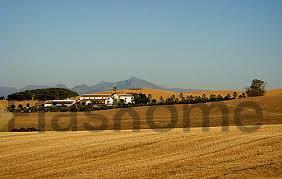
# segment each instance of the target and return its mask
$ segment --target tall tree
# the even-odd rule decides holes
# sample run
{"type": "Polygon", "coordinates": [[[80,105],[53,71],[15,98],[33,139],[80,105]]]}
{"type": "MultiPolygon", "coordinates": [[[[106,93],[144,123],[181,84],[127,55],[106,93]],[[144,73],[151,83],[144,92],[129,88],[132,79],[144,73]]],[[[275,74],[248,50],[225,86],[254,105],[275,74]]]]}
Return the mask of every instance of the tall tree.
{"type": "Polygon", "coordinates": [[[254,79],[252,82],[250,87],[248,89],[247,87],[246,93],[248,97],[263,96],[265,93],[266,92],[265,87],[265,82],[261,80],[257,79],[254,79]]]}
{"type": "Polygon", "coordinates": [[[171,101],[174,102],[176,98],[175,95],[172,95],[171,97],[171,101]]]}
{"type": "Polygon", "coordinates": [[[159,100],[160,100],[160,103],[163,103],[164,101],[163,97],[161,96],[159,100]]]}
{"type": "Polygon", "coordinates": [[[184,93],[180,93],[179,96],[180,101],[184,101],[185,99],[184,95],[182,94],[184,93]]]}
{"type": "Polygon", "coordinates": [[[152,98],[152,94],[149,94],[148,97],[148,98],[151,102],[152,98]]]}
{"type": "Polygon", "coordinates": [[[234,92],[233,94],[233,98],[236,99],[238,96],[237,92],[234,92]]]}
{"type": "Polygon", "coordinates": [[[242,93],[241,97],[244,98],[246,98],[246,94],[244,93],[242,93]]]}

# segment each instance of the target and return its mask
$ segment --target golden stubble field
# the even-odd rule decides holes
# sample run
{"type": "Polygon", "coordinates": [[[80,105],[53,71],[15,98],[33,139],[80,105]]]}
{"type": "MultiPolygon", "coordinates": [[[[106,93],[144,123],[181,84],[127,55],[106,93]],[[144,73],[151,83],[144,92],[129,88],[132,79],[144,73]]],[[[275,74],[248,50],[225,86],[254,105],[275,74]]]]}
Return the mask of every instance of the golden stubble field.
{"type": "Polygon", "coordinates": [[[100,128],[100,126],[104,125],[103,129],[114,130],[112,129],[122,130],[133,129],[133,121],[137,121],[139,123],[138,127],[141,129],[147,129],[156,126],[156,128],[160,128],[168,126],[172,121],[176,121],[175,125],[172,126],[178,128],[183,128],[187,122],[190,115],[190,127],[203,127],[203,116],[209,120],[207,125],[212,127],[221,126],[224,118],[222,116],[226,116],[227,124],[232,126],[237,125],[235,119],[235,112],[239,105],[246,102],[252,102],[259,105],[263,113],[262,119],[257,117],[254,110],[243,109],[241,117],[242,121],[242,125],[265,124],[263,125],[278,124],[282,124],[282,95],[277,95],[275,96],[268,96],[235,100],[228,101],[221,103],[214,103],[189,105],[156,106],[152,107],[148,106],[122,109],[106,110],[102,111],[70,113],[57,113],[53,112],[43,113],[19,113],[15,114],[2,112],[0,115],[0,131],[8,131],[13,128],[30,127],[38,128],[38,120],[43,121],[44,123],[44,129],[48,131],[65,129],[66,130],[89,130],[85,127],[85,123],[92,127],[100,128]],[[149,116],[147,112],[154,108],[153,115],[149,116]],[[222,113],[218,106],[228,109],[222,113]],[[14,119],[14,125],[11,125],[11,119],[14,119]],[[209,113],[202,114],[202,110],[209,113]],[[73,118],[74,122],[71,122],[73,118]]]}
{"type": "Polygon", "coordinates": [[[250,177],[254,178],[261,177],[281,177],[281,150],[282,125],[269,125],[263,126],[254,133],[244,133],[235,127],[230,127],[230,132],[222,132],[220,127],[214,127],[208,132],[203,132],[201,128],[193,128],[191,132],[185,132],[181,129],[175,129],[168,132],[157,132],[145,129],[138,132],[134,132],[126,130],[118,132],[111,131],[95,132],[82,131],[74,132],[10,133],[5,132],[0,134],[0,178],[7,178],[23,177],[32,178],[68,177],[117,178],[133,178],[137,177],[146,178],[167,178],[171,177],[186,178],[211,178],[220,177],[235,178],[250,177]]]}
{"type": "MultiPolygon", "coordinates": [[[[168,106],[176,109],[178,118],[176,129],[161,129],[155,130],[149,129],[146,117],[146,112],[151,107],[140,107],[132,109],[119,109],[86,113],[77,113],[77,130],[86,130],[82,125],[86,122],[94,126],[99,126],[103,120],[107,120],[107,130],[101,131],[78,131],[56,132],[51,124],[56,118],[60,127],[66,127],[70,125],[70,118],[74,115],[67,113],[45,113],[45,132],[18,133],[6,132],[0,132],[0,178],[13,178],[17,177],[40,178],[60,177],[129,178],[139,177],[144,178],[168,178],[172,177],[185,178],[212,178],[221,177],[234,178],[281,177],[281,166],[282,112],[282,95],[276,94],[262,97],[234,100],[224,102],[228,110],[229,126],[227,133],[222,131],[222,115],[219,109],[211,109],[210,113],[209,130],[205,132],[203,126],[202,114],[199,105],[180,105],[168,106]],[[262,125],[257,130],[246,132],[239,129],[234,120],[234,112],[239,104],[249,101],[258,104],[263,111],[263,118],[259,119],[254,115],[254,111],[243,108],[243,124],[253,125],[260,121],[262,125]],[[182,109],[190,109],[196,107],[191,113],[190,122],[191,130],[183,130],[183,119],[185,115],[182,109]],[[133,109],[140,120],[140,131],[132,132],[132,122],[135,118],[126,113],[133,109]],[[117,114],[118,110],[127,114],[121,116],[120,130],[114,131],[114,126],[118,118],[117,114]]],[[[0,118],[0,131],[7,131],[9,121],[15,116],[15,127],[38,127],[38,114],[16,114],[2,112],[0,118]]],[[[171,115],[166,107],[160,106],[153,115],[154,123],[163,127],[171,121],[171,115]]],[[[221,104],[219,103],[209,103],[208,106],[221,104]]]]}
{"type": "MultiPolygon", "coordinates": [[[[180,92],[174,92],[165,90],[153,89],[124,89],[122,90],[116,90],[117,93],[142,93],[147,95],[151,94],[153,99],[159,100],[161,96],[165,99],[170,97],[173,95],[175,95],[175,97],[179,98],[180,92]]],[[[189,95],[196,96],[202,96],[204,93],[208,98],[211,94],[218,95],[222,95],[223,97],[230,93],[231,97],[235,91],[236,93],[237,91],[238,95],[243,93],[243,91],[241,90],[198,90],[200,91],[185,92],[181,93],[185,96],[191,96],[189,95]]],[[[282,95],[282,89],[273,89],[267,91],[266,96],[281,95],[282,95]]],[[[110,94],[114,91],[109,91],[105,92],[98,92],[101,93],[105,94],[110,94]]]]}

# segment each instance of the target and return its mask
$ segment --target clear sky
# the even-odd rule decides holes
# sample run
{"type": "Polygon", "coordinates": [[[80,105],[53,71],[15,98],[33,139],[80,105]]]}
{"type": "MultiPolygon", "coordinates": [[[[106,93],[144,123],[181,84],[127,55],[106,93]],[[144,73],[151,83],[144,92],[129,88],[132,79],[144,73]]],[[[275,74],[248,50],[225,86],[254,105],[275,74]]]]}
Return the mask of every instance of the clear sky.
{"type": "Polygon", "coordinates": [[[134,76],[151,81],[155,83],[171,87],[179,87],[205,89],[239,89],[245,87],[254,77],[266,80],[270,88],[282,87],[282,1],[278,0],[167,0],[41,0],[0,0],[0,60],[1,64],[0,77],[0,86],[22,87],[29,84],[46,85],[54,85],[58,83],[63,83],[71,87],[75,85],[84,84],[93,85],[102,80],[109,81],[123,80],[134,76]]]}

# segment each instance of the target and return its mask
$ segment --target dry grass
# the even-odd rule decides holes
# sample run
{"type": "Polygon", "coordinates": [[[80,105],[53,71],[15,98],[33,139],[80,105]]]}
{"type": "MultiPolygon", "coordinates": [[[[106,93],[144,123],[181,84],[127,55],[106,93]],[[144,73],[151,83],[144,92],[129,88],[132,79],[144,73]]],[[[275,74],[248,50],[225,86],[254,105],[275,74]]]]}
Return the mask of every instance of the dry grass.
{"type": "Polygon", "coordinates": [[[282,95],[282,89],[273,89],[275,90],[271,90],[267,91],[266,96],[271,96],[282,95]]]}
{"type": "MultiPolygon", "coordinates": [[[[167,178],[171,177],[186,178],[214,178],[219,177],[236,178],[249,177],[253,178],[262,177],[281,177],[281,163],[282,111],[282,95],[275,94],[262,97],[234,100],[224,102],[228,108],[229,125],[235,125],[234,118],[234,111],[240,102],[253,101],[260,105],[264,113],[263,119],[257,119],[250,110],[244,110],[244,124],[253,124],[259,121],[264,125],[252,133],[247,133],[234,126],[229,126],[229,132],[222,132],[222,127],[213,127],[207,132],[203,132],[203,128],[196,128],[202,125],[202,115],[200,109],[193,109],[191,115],[191,131],[182,130],[184,114],[182,110],[201,106],[201,104],[193,105],[174,105],[168,107],[175,107],[179,119],[175,129],[161,130],[156,131],[149,128],[146,117],[146,111],[151,107],[142,107],[132,108],[140,117],[140,123],[141,131],[132,133],[132,127],[133,116],[126,114],[121,117],[121,131],[117,132],[110,130],[99,131],[57,132],[53,131],[25,133],[0,132],[0,178],[14,178],[18,177],[39,178],[62,177],[121,178],[133,178],[137,177],[144,178],[167,178]]],[[[91,125],[99,126],[102,114],[108,121],[107,129],[112,129],[118,118],[116,115],[118,111],[127,112],[131,109],[116,109],[104,111],[96,111],[92,113],[77,113],[77,130],[85,130],[82,124],[89,121],[91,125]],[[96,115],[94,119],[86,115],[96,115]]],[[[7,131],[9,122],[14,116],[16,120],[16,127],[37,127],[38,113],[15,115],[11,113],[1,112],[0,117],[0,131],[7,131]]],[[[45,113],[45,130],[54,130],[51,124],[52,119],[58,119],[61,127],[69,125],[70,116],[58,117],[58,115],[68,115],[68,113],[45,113]]],[[[159,106],[154,115],[154,122],[161,126],[166,124],[172,119],[167,109],[159,106]]],[[[221,112],[217,109],[212,109],[210,116],[210,126],[220,126],[222,121],[221,112]]],[[[220,103],[209,103],[209,105],[220,103]]]]}
{"type": "MultiPolygon", "coordinates": [[[[210,91],[206,90],[208,91],[194,91],[190,93],[184,93],[184,95],[203,96],[202,95],[202,94],[206,94],[208,97],[212,94],[226,96],[228,94],[233,95],[234,92],[237,92],[237,94],[242,94],[243,92],[244,91],[236,90],[218,90],[210,91]]],[[[282,95],[282,89],[274,89],[272,90],[268,90],[266,94],[266,96],[269,96],[282,95]]]]}
{"type": "MultiPolygon", "coordinates": [[[[147,95],[151,94],[153,99],[159,100],[161,96],[165,99],[170,97],[174,95],[179,98],[180,93],[163,90],[153,89],[126,89],[124,90],[117,90],[117,93],[142,93],[147,95]]],[[[235,90],[217,90],[211,91],[205,90],[207,91],[196,91],[184,93],[182,94],[185,96],[191,95],[196,96],[201,96],[205,93],[209,98],[210,94],[212,94],[225,96],[228,94],[233,94],[233,92],[237,92],[239,94],[243,93],[241,92],[243,91],[235,90]]],[[[37,103],[41,105],[42,101],[33,100],[25,101],[27,100],[21,101],[13,101],[1,100],[0,103],[0,110],[2,109],[6,109],[9,105],[13,104],[17,106],[21,103],[24,107],[28,103],[32,106],[36,105],[37,103]]],[[[275,89],[273,90],[269,90],[266,94],[266,96],[273,96],[282,95],[282,89],[275,89]]],[[[112,93],[112,91],[107,91],[105,92],[98,92],[101,93],[112,93]]],[[[75,99],[79,99],[79,97],[75,97],[77,98],[72,98],[75,99]]]]}
{"type": "MultiPolygon", "coordinates": [[[[12,128],[29,127],[38,127],[38,119],[45,117],[45,130],[54,130],[54,125],[52,125],[52,120],[58,119],[58,125],[62,127],[69,126],[71,117],[77,117],[77,130],[88,130],[84,127],[84,123],[88,123],[93,126],[99,127],[102,123],[101,121],[107,122],[107,129],[111,130],[114,129],[119,120],[121,121],[120,128],[124,130],[133,128],[133,120],[140,120],[140,129],[146,129],[151,128],[149,124],[153,123],[148,121],[148,117],[146,112],[152,107],[147,106],[145,107],[140,107],[125,109],[118,109],[102,111],[70,113],[56,113],[52,112],[46,113],[24,113],[15,114],[2,112],[0,115],[0,131],[8,131],[8,123],[14,116],[15,122],[15,126],[12,128]],[[135,112],[135,116],[131,116],[128,112],[133,111],[135,112]]],[[[280,96],[268,96],[235,100],[227,101],[223,103],[227,106],[228,112],[223,114],[229,118],[228,123],[230,125],[236,125],[234,118],[234,111],[241,102],[252,101],[258,104],[263,109],[263,119],[257,119],[253,110],[244,110],[242,120],[244,125],[252,125],[258,122],[265,125],[276,124],[282,124],[282,95],[280,96]]],[[[156,109],[153,116],[154,123],[160,128],[164,127],[170,123],[171,119],[176,119],[178,123],[174,126],[178,128],[183,128],[183,121],[187,119],[188,114],[184,110],[193,108],[190,117],[190,123],[191,127],[203,127],[203,115],[201,109],[207,109],[201,104],[197,104],[195,105],[184,105],[162,106],[155,106],[156,109]],[[176,110],[175,116],[178,118],[172,118],[169,110],[164,107],[173,108],[176,110]]],[[[217,108],[210,109],[209,122],[209,126],[222,126],[222,112],[217,108]]],[[[207,106],[222,103],[208,103],[207,106]]]]}
{"type": "MultiPolygon", "coordinates": [[[[147,95],[151,94],[153,99],[155,99],[159,100],[161,96],[165,99],[171,97],[172,95],[176,95],[174,96],[179,97],[180,93],[178,92],[173,92],[164,90],[152,89],[126,89],[124,90],[117,90],[117,93],[142,93],[147,95]]],[[[237,90],[200,90],[202,91],[184,92],[183,95],[186,96],[190,95],[197,96],[201,96],[205,93],[208,98],[211,94],[226,96],[228,94],[234,95],[232,94],[235,92],[237,92],[239,94],[243,93],[243,91],[237,90]]],[[[281,95],[282,95],[282,89],[275,89],[273,90],[269,90],[266,94],[266,96],[281,95]]],[[[112,93],[112,91],[108,91],[104,92],[98,92],[105,94],[103,93],[109,94],[107,93],[112,93]]]]}
{"type": "Polygon", "coordinates": [[[230,131],[226,133],[221,132],[219,127],[212,128],[210,132],[204,132],[199,128],[195,128],[190,132],[185,133],[182,129],[175,129],[171,131],[163,133],[159,133],[149,130],[142,130],[139,132],[123,131],[119,132],[108,131],[100,132],[54,132],[32,133],[0,133],[0,178],[29,177],[27,178],[74,177],[109,178],[133,178],[137,177],[148,178],[153,178],[157,177],[162,178],[174,177],[185,178],[208,178],[221,177],[234,178],[251,177],[255,178],[260,177],[281,177],[281,149],[282,125],[271,125],[264,126],[257,131],[249,134],[243,133],[235,127],[231,127],[230,131]]]}
{"type": "MultiPolygon", "coordinates": [[[[171,97],[173,95],[178,95],[181,93],[177,94],[179,93],[164,90],[154,89],[125,89],[123,90],[116,90],[117,93],[142,93],[147,95],[147,97],[150,93],[151,94],[153,99],[155,99],[160,100],[158,99],[162,96],[165,99],[171,97]]],[[[113,92],[114,91],[108,91],[104,92],[99,92],[101,95],[101,93],[104,94],[109,94],[113,92]]]]}
{"type": "Polygon", "coordinates": [[[25,100],[21,101],[9,100],[11,101],[5,100],[0,100],[0,110],[3,109],[7,109],[7,107],[13,105],[18,106],[19,104],[23,104],[21,105],[26,106],[29,102],[30,106],[35,106],[36,104],[43,103],[37,100],[25,100]]]}
{"type": "MultiPolygon", "coordinates": [[[[126,89],[124,90],[118,90],[115,92],[120,93],[142,93],[147,95],[151,94],[153,99],[159,100],[161,96],[165,99],[170,97],[173,95],[174,95],[179,98],[180,92],[175,92],[163,90],[155,89],[126,89]]],[[[227,94],[231,94],[231,95],[235,92],[236,92],[241,95],[242,91],[236,90],[209,90],[202,90],[202,91],[184,92],[183,93],[184,96],[192,95],[195,96],[201,96],[205,93],[208,97],[212,94],[226,96],[227,94]]],[[[98,92],[100,93],[107,94],[112,93],[112,91],[108,91],[104,92],[98,92]]]]}

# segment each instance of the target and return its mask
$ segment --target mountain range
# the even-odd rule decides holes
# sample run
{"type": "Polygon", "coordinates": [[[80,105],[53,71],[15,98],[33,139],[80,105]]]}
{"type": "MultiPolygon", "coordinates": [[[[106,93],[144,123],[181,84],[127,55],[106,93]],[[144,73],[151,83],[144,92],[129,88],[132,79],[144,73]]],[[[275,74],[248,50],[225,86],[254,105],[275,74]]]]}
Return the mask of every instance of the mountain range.
{"type": "Polygon", "coordinates": [[[10,87],[8,87],[0,86],[0,96],[4,96],[5,97],[10,94],[17,92],[28,90],[36,89],[51,88],[64,88],[69,89],[78,93],[78,94],[93,93],[105,91],[109,91],[113,89],[115,87],[118,89],[136,89],[141,88],[158,89],[171,91],[178,92],[188,92],[196,90],[194,89],[173,88],[168,88],[154,84],[154,83],[141,79],[134,77],[132,77],[126,80],[115,82],[110,82],[102,81],[95,85],[91,86],[89,86],[85,84],[79,85],[72,88],[68,88],[66,85],[62,84],[58,84],[54,86],[42,85],[30,85],[23,87],[25,88],[18,89],[10,87]]]}

